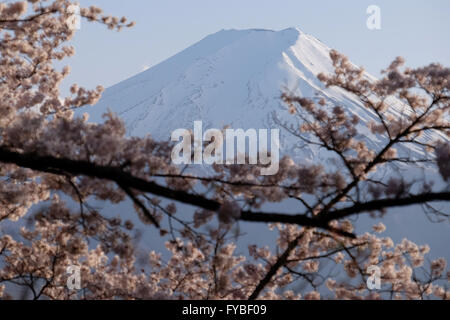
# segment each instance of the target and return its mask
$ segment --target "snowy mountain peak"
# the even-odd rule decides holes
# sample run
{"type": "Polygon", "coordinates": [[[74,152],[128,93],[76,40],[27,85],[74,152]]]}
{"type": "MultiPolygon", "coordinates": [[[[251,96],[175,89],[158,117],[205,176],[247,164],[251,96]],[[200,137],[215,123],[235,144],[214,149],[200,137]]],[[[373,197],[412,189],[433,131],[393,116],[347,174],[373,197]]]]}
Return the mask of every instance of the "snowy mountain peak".
{"type": "Polygon", "coordinates": [[[165,61],[141,73],[106,90],[102,99],[94,108],[89,110],[94,121],[99,120],[101,115],[108,107],[123,116],[132,135],[141,135],[149,132],[160,138],[168,137],[167,122],[169,116],[175,116],[187,124],[189,120],[197,117],[215,122],[206,116],[218,112],[223,125],[232,124],[238,119],[245,120],[240,115],[244,115],[251,110],[275,109],[279,104],[280,91],[282,87],[294,88],[302,82],[315,82],[316,73],[331,71],[331,65],[328,56],[329,49],[317,40],[294,27],[278,31],[258,29],[242,30],[223,30],[209,36],[165,61]]]}
{"type": "MultiPolygon", "coordinates": [[[[364,122],[376,117],[366,110],[354,96],[337,88],[325,88],[317,78],[318,73],[331,73],[333,69],[329,53],[331,49],[320,41],[296,28],[289,28],[279,31],[258,29],[240,30],[222,30],[207,37],[163,62],[135,76],[107,89],[99,103],[88,110],[93,121],[99,121],[108,108],[120,115],[125,121],[130,135],[142,136],[148,134],[158,139],[169,140],[172,131],[179,128],[192,128],[194,121],[202,120],[205,128],[222,128],[228,125],[232,128],[242,128],[269,129],[279,127],[274,120],[274,115],[283,122],[293,121],[280,99],[281,91],[285,89],[302,96],[311,97],[318,93],[340,105],[345,106],[349,112],[357,114],[364,122]]],[[[281,138],[282,152],[297,157],[312,159],[320,155],[317,150],[298,148],[298,139],[282,130],[281,138]]],[[[365,127],[361,125],[361,134],[368,137],[368,144],[377,144],[379,139],[369,133],[365,127]]]]}

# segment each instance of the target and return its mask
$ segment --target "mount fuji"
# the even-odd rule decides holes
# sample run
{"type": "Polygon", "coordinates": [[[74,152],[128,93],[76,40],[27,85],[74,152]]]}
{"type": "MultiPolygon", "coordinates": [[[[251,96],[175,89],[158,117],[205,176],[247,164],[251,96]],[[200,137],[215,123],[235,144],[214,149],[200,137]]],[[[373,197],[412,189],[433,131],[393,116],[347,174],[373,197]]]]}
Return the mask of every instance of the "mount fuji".
{"type": "MultiPolygon", "coordinates": [[[[192,129],[194,121],[201,120],[205,129],[229,127],[235,129],[266,129],[279,128],[279,122],[295,124],[292,116],[280,99],[283,90],[305,97],[313,97],[317,94],[355,114],[360,118],[359,134],[371,148],[378,150],[384,142],[383,137],[372,134],[363,123],[377,118],[354,95],[337,88],[326,88],[317,78],[318,73],[332,73],[334,69],[329,54],[331,49],[317,39],[295,28],[278,31],[257,29],[245,30],[223,30],[209,36],[163,62],[107,89],[98,104],[81,110],[90,114],[90,121],[101,122],[103,114],[110,110],[118,114],[125,121],[128,136],[144,136],[148,134],[158,140],[169,140],[172,132],[179,128],[192,129]]],[[[392,209],[385,221],[390,227],[389,235],[398,243],[404,236],[420,243],[428,243],[433,249],[435,256],[448,256],[449,224],[430,224],[420,208],[392,209]],[[423,225],[428,225],[426,232],[423,225]]],[[[280,133],[281,155],[287,154],[297,161],[311,161],[324,163],[329,156],[326,151],[298,145],[299,139],[281,128],[280,133]]],[[[267,241],[266,237],[261,237],[259,226],[246,225],[246,229],[253,237],[251,241],[267,241]]],[[[366,217],[358,222],[358,229],[366,231],[372,227],[373,220],[366,217]]],[[[393,100],[389,111],[395,115],[403,112],[401,102],[393,100]]],[[[427,151],[409,146],[397,151],[423,155],[427,151]]],[[[447,139],[439,134],[426,134],[423,139],[447,139]]],[[[376,77],[366,74],[367,79],[375,81],[376,77]]],[[[287,205],[287,211],[297,212],[287,205]]]]}
{"type": "MultiPolygon", "coordinates": [[[[339,88],[327,88],[316,78],[319,73],[329,74],[334,71],[329,54],[331,49],[317,39],[296,28],[290,28],[279,31],[258,29],[242,30],[223,30],[211,35],[163,62],[133,77],[108,88],[99,103],[94,107],[87,110],[93,122],[101,121],[101,116],[109,109],[116,113],[125,121],[128,134],[134,136],[142,136],[149,134],[157,140],[169,140],[171,132],[179,128],[191,129],[195,120],[202,120],[206,129],[226,127],[248,129],[279,128],[281,123],[292,124],[293,118],[280,98],[283,89],[297,95],[307,97],[321,96],[334,103],[343,107],[352,114],[357,114],[363,123],[376,118],[376,115],[367,110],[355,96],[339,88]]],[[[299,146],[298,138],[281,129],[281,154],[287,154],[296,159],[308,160],[326,159],[326,154],[309,146],[305,147],[299,146]]],[[[382,138],[371,133],[363,124],[358,127],[359,133],[370,147],[377,148],[382,138]]],[[[393,114],[400,114],[402,110],[400,101],[394,101],[390,110],[393,114]]],[[[409,145],[407,152],[420,153],[425,151],[409,145]]],[[[424,139],[440,138],[439,134],[429,135],[424,139]]],[[[377,80],[366,72],[366,77],[371,80],[377,80]]]]}

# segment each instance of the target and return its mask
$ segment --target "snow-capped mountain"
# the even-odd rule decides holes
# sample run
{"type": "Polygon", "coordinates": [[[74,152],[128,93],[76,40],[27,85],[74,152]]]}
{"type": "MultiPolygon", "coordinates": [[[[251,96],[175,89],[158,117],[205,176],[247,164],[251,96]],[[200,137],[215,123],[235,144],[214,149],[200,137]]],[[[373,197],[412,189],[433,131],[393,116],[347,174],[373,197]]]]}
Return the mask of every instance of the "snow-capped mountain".
{"type": "MultiPolygon", "coordinates": [[[[334,88],[327,88],[316,78],[319,73],[332,73],[333,69],[329,53],[331,49],[311,35],[307,35],[297,28],[290,28],[280,31],[274,31],[257,29],[245,30],[223,30],[209,36],[167,60],[135,76],[107,89],[99,103],[86,111],[91,115],[90,121],[101,121],[101,116],[109,109],[117,113],[125,120],[129,135],[140,136],[150,134],[157,139],[169,140],[172,130],[180,128],[192,129],[195,120],[202,120],[205,128],[222,128],[227,125],[235,129],[270,129],[279,127],[274,117],[285,123],[292,123],[293,118],[279,98],[283,89],[305,97],[311,97],[318,94],[346,108],[349,112],[357,114],[363,122],[376,118],[354,96],[340,89],[334,88]]],[[[299,139],[281,129],[281,152],[304,160],[321,158],[326,155],[310,148],[298,148],[299,139]]],[[[371,134],[364,125],[360,125],[360,133],[372,147],[380,141],[380,137],[371,134]]],[[[393,113],[401,113],[401,106],[391,108],[393,113]]],[[[374,80],[373,76],[365,75],[374,80]]],[[[422,150],[407,150],[417,152],[422,150]]]]}
{"type": "MultiPolygon", "coordinates": [[[[331,49],[315,38],[294,27],[280,31],[260,30],[224,30],[211,35],[163,62],[133,77],[107,89],[99,103],[82,111],[90,114],[90,121],[97,122],[102,120],[101,116],[109,109],[118,114],[125,120],[129,135],[140,136],[150,134],[157,139],[169,140],[173,130],[180,128],[192,129],[195,120],[202,120],[204,128],[222,128],[227,125],[234,129],[263,129],[280,128],[274,120],[274,112],[279,120],[290,122],[293,118],[279,98],[284,88],[306,97],[312,97],[317,93],[355,113],[362,119],[359,132],[371,147],[380,148],[382,138],[371,134],[364,125],[364,121],[376,118],[352,95],[336,88],[325,88],[317,78],[318,73],[332,73],[333,69],[329,53],[331,49]]],[[[447,244],[449,240],[448,224],[434,224],[425,231],[423,226],[429,222],[420,208],[407,208],[393,209],[384,222],[390,226],[389,235],[397,242],[406,237],[423,244],[428,243],[433,248],[434,256],[449,256],[447,244]]],[[[299,139],[281,129],[281,154],[288,154],[299,161],[325,161],[328,153],[310,148],[296,148],[299,139]]],[[[270,244],[266,233],[261,231],[259,226],[249,224],[245,226],[249,241],[270,244]]],[[[368,231],[374,223],[372,219],[365,217],[358,222],[358,230],[368,231]]],[[[390,112],[399,113],[402,105],[397,101],[390,112]]],[[[286,204],[286,212],[297,212],[297,207],[286,204]]],[[[444,138],[436,135],[429,136],[425,139],[444,138]]],[[[422,152],[417,148],[403,151],[422,152]]],[[[158,240],[151,238],[151,244],[158,240]]],[[[374,80],[369,74],[365,76],[374,80]]]]}

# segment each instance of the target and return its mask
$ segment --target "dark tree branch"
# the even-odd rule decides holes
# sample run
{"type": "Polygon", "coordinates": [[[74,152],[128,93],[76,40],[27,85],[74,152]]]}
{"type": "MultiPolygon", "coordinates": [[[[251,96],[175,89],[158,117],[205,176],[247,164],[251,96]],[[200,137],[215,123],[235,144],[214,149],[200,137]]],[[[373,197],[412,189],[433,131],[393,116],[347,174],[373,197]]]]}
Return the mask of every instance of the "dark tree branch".
{"type": "MultiPolygon", "coordinates": [[[[198,195],[179,190],[174,190],[132,175],[124,171],[121,167],[103,166],[86,161],[65,159],[48,156],[41,156],[34,154],[23,154],[0,147],[0,162],[9,163],[42,172],[63,175],[67,174],[76,175],[82,175],[94,178],[112,181],[125,191],[135,204],[143,210],[156,226],[158,225],[143,203],[133,194],[132,189],[173,200],[211,211],[218,211],[221,206],[220,202],[198,195]]],[[[404,198],[375,200],[363,203],[357,203],[350,207],[331,211],[327,214],[314,217],[310,217],[304,214],[288,214],[242,211],[239,220],[248,222],[279,223],[294,224],[306,227],[316,227],[345,236],[355,238],[354,234],[333,228],[329,225],[330,221],[369,211],[381,210],[385,208],[427,203],[433,201],[450,201],[450,192],[441,192],[439,193],[427,193],[409,196],[404,198]]]]}
{"type": "Polygon", "coordinates": [[[375,200],[363,203],[357,203],[350,207],[331,211],[328,213],[329,219],[334,219],[338,220],[349,216],[365,212],[380,210],[384,208],[388,208],[408,206],[416,204],[421,204],[429,202],[438,201],[450,201],[450,192],[440,192],[436,193],[426,193],[415,195],[411,195],[407,197],[401,198],[383,199],[375,200]]]}
{"type": "MultiPolygon", "coordinates": [[[[142,203],[136,203],[136,197],[132,197],[125,189],[131,190],[132,189],[162,197],[198,207],[207,210],[217,212],[221,207],[222,203],[204,197],[179,190],[174,190],[129,174],[119,167],[105,166],[98,165],[87,161],[66,159],[49,156],[42,156],[35,154],[23,154],[15,151],[11,151],[4,147],[0,147],[0,162],[9,163],[42,172],[60,175],[70,174],[74,176],[81,175],[99,179],[113,181],[130,196],[131,199],[142,209],[142,203]]],[[[354,238],[353,234],[347,233],[331,228],[326,222],[314,219],[303,215],[293,216],[281,214],[277,219],[277,214],[256,213],[249,211],[243,211],[240,220],[252,222],[277,222],[297,224],[302,226],[317,227],[354,238]]]]}
{"type": "Polygon", "coordinates": [[[264,277],[258,284],[255,289],[249,297],[248,300],[256,300],[261,292],[265,287],[271,280],[274,275],[278,272],[278,270],[286,264],[290,254],[295,248],[304,235],[304,231],[302,233],[289,243],[287,248],[283,253],[271,267],[270,269],[264,277]]]}
{"type": "Polygon", "coordinates": [[[126,193],[136,206],[140,208],[143,212],[146,217],[158,228],[160,228],[160,226],[156,219],[153,216],[148,209],[142,202],[133,192],[128,186],[126,186],[120,185],[120,186],[125,193],[126,193]]]}

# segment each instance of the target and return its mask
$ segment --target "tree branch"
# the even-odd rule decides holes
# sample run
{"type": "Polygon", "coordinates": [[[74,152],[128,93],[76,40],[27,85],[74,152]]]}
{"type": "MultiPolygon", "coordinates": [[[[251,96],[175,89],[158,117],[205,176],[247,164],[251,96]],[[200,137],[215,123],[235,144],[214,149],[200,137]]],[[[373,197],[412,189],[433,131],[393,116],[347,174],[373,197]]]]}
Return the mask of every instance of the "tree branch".
{"type": "MultiPolygon", "coordinates": [[[[87,161],[66,159],[49,156],[42,156],[35,154],[24,154],[9,150],[4,147],[0,147],[0,162],[9,163],[42,172],[63,175],[67,174],[76,175],[82,175],[94,178],[112,181],[125,191],[130,198],[147,214],[142,203],[133,195],[132,189],[151,194],[211,211],[217,212],[222,204],[217,201],[206,198],[200,195],[193,194],[180,190],[174,190],[132,175],[126,172],[120,167],[98,165],[87,161]]],[[[363,203],[357,203],[351,207],[330,211],[325,215],[320,215],[316,217],[310,217],[304,214],[289,214],[242,211],[239,220],[248,222],[279,223],[294,224],[306,227],[316,227],[345,236],[355,238],[354,234],[333,228],[329,225],[330,221],[369,211],[380,210],[384,208],[405,206],[425,203],[433,201],[450,201],[450,192],[441,192],[439,193],[427,193],[409,196],[404,198],[375,200],[363,203]]],[[[156,226],[159,225],[153,221],[156,226]]]]}
{"type": "Polygon", "coordinates": [[[363,203],[357,203],[350,207],[336,210],[328,212],[327,216],[329,220],[334,219],[338,220],[346,217],[364,212],[379,210],[384,208],[388,208],[408,206],[416,204],[421,204],[434,201],[450,201],[450,192],[438,192],[436,193],[426,193],[415,195],[411,195],[407,197],[403,198],[399,198],[383,199],[375,200],[363,203]]]}

